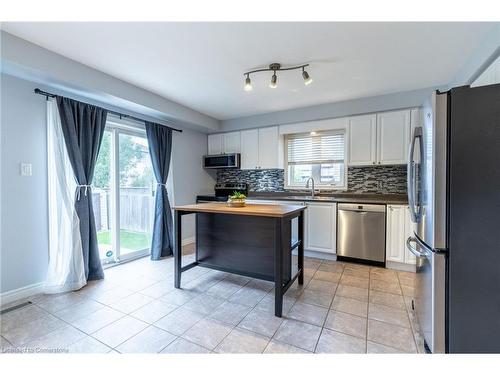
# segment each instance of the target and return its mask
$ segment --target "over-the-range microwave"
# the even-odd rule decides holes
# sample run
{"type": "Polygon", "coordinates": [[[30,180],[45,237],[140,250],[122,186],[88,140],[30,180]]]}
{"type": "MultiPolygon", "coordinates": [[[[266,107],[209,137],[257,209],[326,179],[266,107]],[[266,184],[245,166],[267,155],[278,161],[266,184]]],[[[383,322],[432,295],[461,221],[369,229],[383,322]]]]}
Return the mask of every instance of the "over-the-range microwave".
{"type": "Polygon", "coordinates": [[[237,168],[240,168],[240,153],[230,153],[232,154],[208,155],[203,157],[203,167],[209,169],[237,168]]]}

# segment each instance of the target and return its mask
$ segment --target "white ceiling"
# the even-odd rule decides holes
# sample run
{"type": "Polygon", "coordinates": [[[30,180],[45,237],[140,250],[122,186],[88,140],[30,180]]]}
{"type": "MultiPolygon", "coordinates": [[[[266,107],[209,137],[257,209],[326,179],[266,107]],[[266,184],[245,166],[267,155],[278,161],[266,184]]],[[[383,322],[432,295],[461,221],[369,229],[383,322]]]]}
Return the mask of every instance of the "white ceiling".
{"type": "Polygon", "coordinates": [[[446,84],[450,82],[492,28],[494,24],[482,23],[3,23],[2,28],[6,31],[48,49],[221,120],[244,116],[446,84]],[[278,89],[268,88],[271,73],[260,73],[252,76],[254,91],[243,92],[244,71],[273,62],[279,62],[286,65],[308,62],[312,65],[308,70],[314,81],[310,86],[304,86],[300,70],[278,73],[278,89]]]}

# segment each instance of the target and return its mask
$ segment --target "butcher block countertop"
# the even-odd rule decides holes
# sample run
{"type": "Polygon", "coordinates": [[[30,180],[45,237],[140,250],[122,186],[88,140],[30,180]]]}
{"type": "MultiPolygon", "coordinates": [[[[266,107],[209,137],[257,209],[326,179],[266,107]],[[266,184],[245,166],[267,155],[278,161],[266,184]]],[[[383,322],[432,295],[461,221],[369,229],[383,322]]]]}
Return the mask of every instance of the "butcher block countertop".
{"type": "Polygon", "coordinates": [[[206,213],[213,213],[228,214],[252,216],[273,217],[285,217],[303,210],[307,207],[299,205],[284,205],[278,204],[274,205],[264,204],[247,204],[243,207],[230,207],[224,202],[212,202],[210,203],[204,203],[179,206],[175,206],[173,210],[182,211],[206,213]]]}

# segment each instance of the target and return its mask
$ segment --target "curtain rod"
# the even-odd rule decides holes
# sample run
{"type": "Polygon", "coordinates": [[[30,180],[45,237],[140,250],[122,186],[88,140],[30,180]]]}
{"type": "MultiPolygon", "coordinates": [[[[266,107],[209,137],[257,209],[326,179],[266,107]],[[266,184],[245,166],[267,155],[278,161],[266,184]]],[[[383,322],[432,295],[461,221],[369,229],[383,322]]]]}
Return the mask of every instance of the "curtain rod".
{"type": "MultiPolygon", "coordinates": [[[[118,116],[121,118],[127,118],[135,120],[141,122],[146,122],[146,120],[130,115],[124,114],[111,110],[107,109],[108,113],[118,116]]],[[[50,93],[39,89],[40,88],[35,88],[34,91],[37,94],[44,96],[48,99],[49,97],[53,98],[57,96],[58,95],[50,93]]],[[[161,124],[159,124],[166,127],[172,130],[173,131],[182,132],[183,130],[171,127],[167,125],[161,124]]]]}

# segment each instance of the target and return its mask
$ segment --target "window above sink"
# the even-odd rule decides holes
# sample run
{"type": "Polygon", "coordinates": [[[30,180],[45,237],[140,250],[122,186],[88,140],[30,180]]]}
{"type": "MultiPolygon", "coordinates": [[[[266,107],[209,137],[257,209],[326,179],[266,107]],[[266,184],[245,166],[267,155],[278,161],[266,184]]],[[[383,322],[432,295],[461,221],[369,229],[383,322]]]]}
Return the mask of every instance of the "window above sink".
{"type": "Polygon", "coordinates": [[[316,188],[327,189],[346,189],[347,185],[347,171],[345,153],[345,130],[315,132],[285,135],[285,188],[290,189],[305,189],[306,181],[311,177],[314,179],[316,188]]]}

